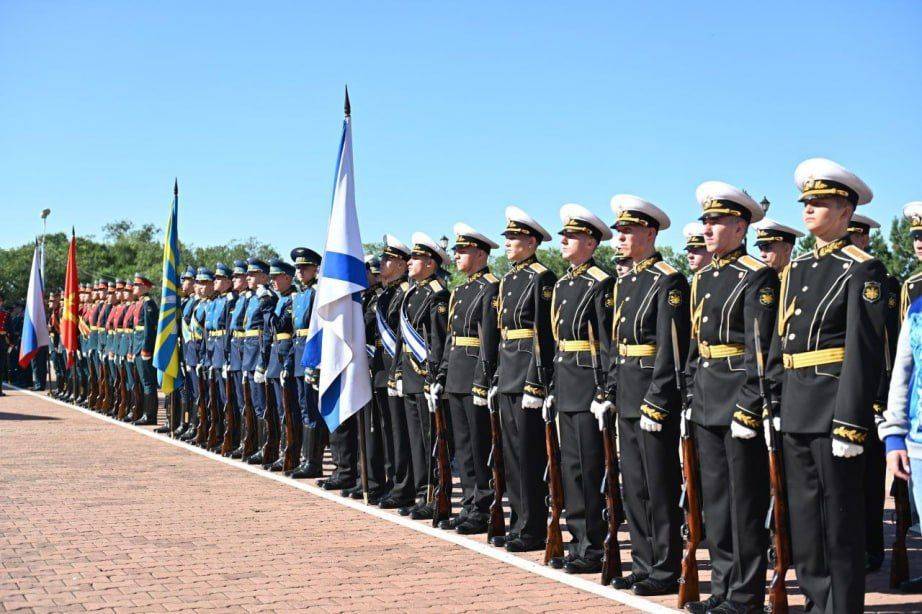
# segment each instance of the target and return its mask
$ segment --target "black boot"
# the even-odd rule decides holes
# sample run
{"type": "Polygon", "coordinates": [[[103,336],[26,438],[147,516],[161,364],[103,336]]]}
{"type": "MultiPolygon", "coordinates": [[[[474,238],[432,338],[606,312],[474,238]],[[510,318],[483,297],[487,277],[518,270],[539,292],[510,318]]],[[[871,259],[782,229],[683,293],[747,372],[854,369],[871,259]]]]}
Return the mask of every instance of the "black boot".
{"type": "Polygon", "coordinates": [[[199,424],[199,416],[190,397],[189,404],[189,412],[190,420],[189,427],[185,430],[180,439],[188,442],[192,441],[196,438],[199,424]]]}
{"type": "Polygon", "coordinates": [[[152,392],[154,393],[145,394],[142,401],[143,415],[140,419],[134,422],[135,425],[157,425],[158,401],[157,392],[152,392]]]}
{"type": "Polygon", "coordinates": [[[324,444],[322,436],[318,428],[312,428],[304,425],[303,430],[303,452],[302,463],[289,476],[296,479],[315,478],[323,477],[322,457],[324,448],[324,444]]]}
{"type": "Polygon", "coordinates": [[[258,418],[258,441],[257,452],[245,459],[248,464],[259,465],[263,464],[263,451],[267,437],[267,424],[265,418],[258,418]]]}

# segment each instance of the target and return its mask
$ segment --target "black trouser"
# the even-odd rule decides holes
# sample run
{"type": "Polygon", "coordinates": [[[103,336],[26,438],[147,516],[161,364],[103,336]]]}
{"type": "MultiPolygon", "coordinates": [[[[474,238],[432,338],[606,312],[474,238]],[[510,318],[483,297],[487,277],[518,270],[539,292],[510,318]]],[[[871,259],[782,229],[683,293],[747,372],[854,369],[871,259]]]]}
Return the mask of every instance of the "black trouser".
{"type": "Polygon", "coordinates": [[[601,560],[603,544],[607,529],[602,513],[605,504],[601,489],[604,472],[604,455],[603,442],[596,418],[589,411],[569,413],[559,412],[558,419],[560,433],[561,471],[564,496],[564,506],[567,528],[571,535],[571,540],[568,546],[569,554],[591,560],[601,560]]]}
{"type": "Polygon", "coordinates": [[[357,455],[358,451],[357,432],[357,417],[353,415],[343,422],[329,435],[331,455],[335,468],[331,478],[351,482],[357,480],[357,455]]]}
{"type": "Polygon", "coordinates": [[[547,484],[544,478],[547,460],[544,426],[541,409],[522,409],[522,394],[501,393],[496,396],[500,413],[502,433],[503,457],[506,475],[506,492],[511,510],[509,531],[507,537],[513,538],[518,537],[530,544],[546,541],[548,519],[547,484]]]}
{"type": "Polygon", "coordinates": [[[703,516],[712,568],[711,582],[712,594],[721,595],[740,604],[760,604],[764,602],[768,543],[769,539],[765,524],[770,498],[767,449],[762,434],[747,440],[732,437],[729,426],[705,427],[695,424],[694,431],[699,457],[701,479],[703,516]]]}
{"type": "Polygon", "coordinates": [[[5,333],[0,333],[0,390],[2,390],[2,385],[7,379],[7,363],[8,347],[7,338],[5,333]]]}
{"type": "Polygon", "coordinates": [[[431,480],[432,464],[431,456],[432,452],[430,417],[427,400],[423,393],[411,393],[404,396],[404,405],[406,409],[406,417],[412,465],[412,472],[417,500],[421,502],[426,502],[428,488],[431,480]]]}
{"type": "MultiPolygon", "coordinates": [[[[41,346],[31,361],[31,367],[33,383],[33,387],[37,387],[43,391],[46,387],[46,383],[48,371],[48,363],[49,351],[47,346],[41,346]]],[[[62,375],[60,371],[57,374],[57,378],[61,378],[62,375]]]]}
{"type": "Polygon", "coordinates": [[[681,476],[678,453],[678,428],[675,421],[668,422],[660,432],[648,432],[639,427],[639,418],[618,418],[621,478],[623,486],[623,503],[630,533],[633,572],[665,582],[676,580],[679,576],[682,554],[681,526],[682,518],[679,502],[681,487],[681,476]]]}
{"type": "Polygon", "coordinates": [[[415,485],[412,458],[412,449],[408,427],[407,410],[404,403],[404,398],[395,396],[387,396],[387,405],[390,417],[393,457],[393,486],[389,494],[394,498],[404,501],[409,501],[413,499],[415,494],[415,485]]]}
{"type": "Polygon", "coordinates": [[[387,388],[382,388],[373,389],[373,398],[364,411],[365,449],[368,478],[368,488],[371,493],[383,494],[390,490],[393,473],[391,440],[390,433],[390,416],[387,406],[387,388]]]}
{"type": "Polygon", "coordinates": [[[452,422],[456,466],[459,470],[462,493],[460,517],[468,517],[486,522],[489,518],[489,508],[493,498],[493,489],[489,486],[492,474],[487,464],[491,443],[491,428],[488,408],[474,405],[472,394],[448,394],[447,399],[452,422]]]}
{"type": "Polygon", "coordinates": [[[783,452],[790,519],[792,558],[799,584],[805,595],[813,601],[815,613],[852,613],[863,611],[865,584],[864,558],[865,554],[864,516],[865,510],[864,474],[866,461],[862,455],[846,459],[832,456],[830,436],[821,435],[785,434],[783,438],[783,452]]]}
{"type": "Polygon", "coordinates": [[[866,551],[868,555],[883,558],[884,552],[883,519],[885,500],[886,461],[884,446],[880,439],[872,434],[867,440],[864,446],[865,468],[866,489],[865,494],[865,517],[866,551]]]}

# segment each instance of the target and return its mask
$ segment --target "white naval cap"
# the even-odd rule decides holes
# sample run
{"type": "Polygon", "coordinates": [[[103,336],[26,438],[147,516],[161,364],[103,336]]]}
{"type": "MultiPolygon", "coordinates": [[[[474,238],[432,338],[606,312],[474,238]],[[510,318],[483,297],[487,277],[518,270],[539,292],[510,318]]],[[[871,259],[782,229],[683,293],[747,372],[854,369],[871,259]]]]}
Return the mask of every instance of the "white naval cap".
{"type": "Polygon", "coordinates": [[[704,225],[697,221],[686,224],[683,228],[683,234],[686,240],[685,250],[686,249],[705,246],[704,235],[705,228],[704,225]]]}
{"type": "Polygon", "coordinates": [[[853,214],[847,230],[849,233],[864,234],[869,234],[871,229],[879,229],[880,225],[877,221],[867,216],[857,214],[853,214]]]}
{"type": "Polygon", "coordinates": [[[704,212],[699,219],[703,221],[708,218],[725,215],[738,216],[751,223],[759,222],[765,215],[764,209],[746,192],[730,184],[720,181],[706,181],[698,186],[696,190],[696,199],[701,206],[704,212]]]}
{"type": "Polygon", "coordinates": [[[610,201],[611,208],[616,217],[616,221],[611,227],[616,228],[620,225],[638,224],[644,226],[651,226],[659,230],[664,230],[669,228],[671,222],[667,214],[654,204],[639,197],[627,194],[616,194],[610,201]]]}
{"type": "Polygon", "coordinates": [[[502,234],[505,235],[512,233],[522,233],[529,234],[537,238],[541,241],[550,241],[551,237],[550,233],[530,215],[520,208],[516,206],[509,206],[505,209],[506,227],[502,234]]]}
{"type": "Polygon", "coordinates": [[[440,266],[449,261],[449,256],[442,247],[427,234],[420,232],[414,232],[411,237],[412,247],[411,256],[428,256],[434,258],[440,266]]]}
{"type": "Polygon", "coordinates": [[[903,216],[910,221],[910,231],[913,238],[922,238],[922,201],[913,201],[906,204],[903,209],[903,216]]]}
{"type": "Polygon", "coordinates": [[[582,205],[574,203],[567,203],[562,206],[559,213],[561,221],[565,227],[557,234],[562,234],[566,232],[588,233],[594,236],[599,241],[608,240],[612,238],[613,234],[607,224],[601,219],[582,205]]]}
{"type": "Polygon", "coordinates": [[[781,223],[771,218],[766,217],[752,226],[756,231],[756,246],[765,245],[776,242],[787,242],[791,244],[795,243],[797,238],[803,237],[804,233],[796,229],[781,223]]]}
{"type": "Polygon", "coordinates": [[[802,193],[799,201],[804,202],[825,197],[834,196],[844,197],[855,205],[863,205],[869,203],[873,197],[871,189],[856,175],[835,162],[824,158],[813,158],[800,163],[795,170],[795,184],[802,193]]]}
{"type": "Polygon", "coordinates": [[[462,222],[457,222],[453,227],[453,231],[456,236],[455,241],[454,248],[469,246],[477,247],[485,251],[498,248],[498,244],[488,237],[467,224],[462,222]]]}
{"type": "Polygon", "coordinates": [[[385,234],[383,238],[384,247],[382,251],[382,256],[386,256],[405,260],[409,259],[411,252],[409,247],[393,235],[389,234],[385,234]]]}

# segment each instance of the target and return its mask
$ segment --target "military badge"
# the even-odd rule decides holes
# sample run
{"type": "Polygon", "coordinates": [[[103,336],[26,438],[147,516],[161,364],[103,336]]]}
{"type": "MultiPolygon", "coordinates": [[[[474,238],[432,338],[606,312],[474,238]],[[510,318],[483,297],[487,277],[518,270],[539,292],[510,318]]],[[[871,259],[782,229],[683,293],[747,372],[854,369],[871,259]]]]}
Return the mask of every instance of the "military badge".
{"type": "Polygon", "coordinates": [[[542,298],[545,300],[549,300],[551,299],[553,294],[553,290],[554,289],[549,286],[547,286],[542,289],[542,298]]]}
{"type": "Polygon", "coordinates": [[[764,287],[759,290],[759,300],[760,304],[766,307],[772,306],[775,302],[775,295],[774,288],[770,287],[764,287]]]}
{"type": "Polygon", "coordinates": [[[437,312],[440,314],[445,314],[447,311],[447,306],[443,303],[441,303],[437,305],[437,312]]]}
{"type": "Polygon", "coordinates": [[[667,301],[669,305],[673,307],[679,307],[682,303],[682,293],[678,290],[669,290],[667,297],[667,301]]]}
{"type": "Polygon", "coordinates": [[[874,303],[881,297],[881,286],[879,282],[871,281],[866,281],[861,295],[867,302],[874,303]]]}
{"type": "Polygon", "coordinates": [[[614,300],[613,296],[610,295],[606,297],[605,302],[605,307],[610,309],[614,307],[614,300]]]}
{"type": "Polygon", "coordinates": [[[888,300],[888,306],[891,310],[892,309],[896,308],[897,304],[897,298],[896,294],[890,294],[888,300]]]}
{"type": "Polygon", "coordinates": [[[492,308],[497,309],[498,309],[498,297],[493,297],[491,301],[492,308]]]}

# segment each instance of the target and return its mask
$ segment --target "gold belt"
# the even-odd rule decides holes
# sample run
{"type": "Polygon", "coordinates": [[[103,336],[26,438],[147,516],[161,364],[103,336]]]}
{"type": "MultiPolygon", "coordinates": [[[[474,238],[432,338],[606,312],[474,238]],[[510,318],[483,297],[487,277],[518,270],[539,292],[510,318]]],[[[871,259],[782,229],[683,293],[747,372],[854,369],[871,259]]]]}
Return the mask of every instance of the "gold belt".
{"type": "Polygon", "coordinates": [[[795,369],[842,362],[845,356],[845,347],[835,347],[824,349],[792,354],[783,354],[783,366],[787,369],[795,369]]]}
{"type": "Polygon", "coordinates": [[[716,359],[743,355],[745,350],[745,346],[741,344],[722,344],[712,345],[701,343],[699,346],[699,352],[700,356],[706,359],[716,359]]]}
{"type": "Polygon", "coordinates": [[[208,332],[208,336],[213,337],[222,337],[226,334],[226,330],[214,330],[208,332]]]}
{"type": "Polygon", "coordinates": [[[481,343],[479,338],[475,337],[453,336],[453,345],[460,347],[480,347],[481,343]]]}
{"type": "Polygon", "coordinates": [[[138,332],[146,330],[144,326],[136,326],[135,328],[134,326],[134,331],[138,332]]]}
{"type": "MultiPolygon", "coordinates": [[[[558,351],[563,352],[569,352],[590,351],[590,342],[587,340],[559,340],[557,346],[558,351]]],[[[596,347],[598,347],[598,343],[595,343],[596,347]]]]}
{"type": "Polygon", "coordinates": [[[618,352],[621,357],[651,357],[656,355],[657,347],[655,344],[628,344],[620,343],[618,346],[618,352]]]}
{"type": "Polygon", "coordinates": [[[191,336],[192,338],[192,340],[202,340],[202,336],[200,333],[192,332],[191,336]]]}
{"type": "Polygon", "coordinates": [[[241,338],[245,336],[244,332],[242,331],[233,331],[233,337],[236,338],[241,338]]]}
{"type": "Polygon", "coordinates": [[[534,329],[531,328],[527,329],[501,329],[501,338],[504,340],[529,339],[534,337],[535,333],[534,329]]]}
{"type": "Polygon", "coordinates": [[[284,340],[288,340],[292,338],[292,335],[289,333],[279,333],[275,334],[274,339],[276,342],[284,340]]]}
{"type": "Polygon", "coordinates": [[[308,328],[305,328],[301,329],[296,329],[295,333],[297,337],[305,337],[309,335],[310,329],[308,328]]]}
{"type": "Polygon", "coordinates": [[[260,335],[262,331],[257,329],[253,330],[249,330],[243,331],[242,336],[247,338],[254,337],[260,335]]]}

